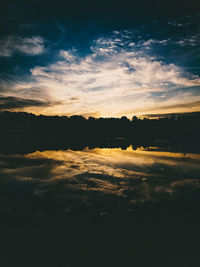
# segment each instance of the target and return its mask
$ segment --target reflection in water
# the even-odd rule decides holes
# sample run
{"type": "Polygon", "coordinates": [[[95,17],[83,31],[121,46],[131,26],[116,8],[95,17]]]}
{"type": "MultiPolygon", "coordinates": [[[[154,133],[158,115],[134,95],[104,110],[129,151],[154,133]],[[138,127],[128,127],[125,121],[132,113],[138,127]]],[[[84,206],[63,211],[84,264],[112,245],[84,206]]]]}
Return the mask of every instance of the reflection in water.
{"type": "Polygon", "coordinates": [[[89,149],[87,148],[82,151],[74,151],[70,150],[62,151],[37,151],[33,153],[24,155],[1,156],[1,183],[15,182],[19,184],[23,182],[26,186],[30,185],[32,192],[31,194],[36,198],[57,199],[66,204],[65,211],[70,211],[78,205],[95,209],[100,214],[108,214],[115,217],[115,209],[117,207],[130,214],[135,206],[142,203],[151,203],[160,201],[164,199],[171,199],[177,196],[184,187],[198,189],[200,185],[199,172],[200,154],[187,154],[164,152],[154,147],[146,149],[142,148],[135,151],[130,147],[126,150],[117,149],[89,149]]]}
{"type": "MultiPolygon", "coordinates": [[[[199,242],[200,234],[199,227],[200,219],[199,215],[200,185],[200,154],[186,154],[165,152],[155,147],[146,149],[142,148],[134,150],[130,147],[126,150],[117,149],[85,149],[81,151],[38,151],[24,155],[20,154],[6,155],[0,153],[0,192],[1,240],[0,244],[4,260],[2,266],[39,267],[72,266],[70,267],[82,266],[180,266],[180,255],[188,255],[191,262],[191,255],[195,263],[198,256],[193,249],[199,242]],[[171,261],[163,265],[164,252],[171,255],[171,261]],[[160,261],[158,265],[148,263],[153,254],[160,261]],[[176,256],[172,252],[176,250],[176,256]],[[149,257],[143,257],[144,253],[149,257]],[[160,245],[155,245],[156,241],[160,245]],[[189,242],[189,246],[184,245],[189,242]]],[[[193,266],[188,263],[183,258],[181,266],[193,266]]]]}

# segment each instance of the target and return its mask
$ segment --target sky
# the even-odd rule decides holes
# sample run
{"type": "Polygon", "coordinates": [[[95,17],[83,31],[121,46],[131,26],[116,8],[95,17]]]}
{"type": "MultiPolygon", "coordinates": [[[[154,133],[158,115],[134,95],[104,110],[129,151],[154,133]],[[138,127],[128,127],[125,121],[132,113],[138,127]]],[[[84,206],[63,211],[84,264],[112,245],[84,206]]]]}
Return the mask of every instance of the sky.
{"type": "Polygon", "coordinates": [[[187,1],[159,1],[146,0],[137,1],[131,0],[118,1],[80,1],[47,1],[3,0],[0,4],[0,110],[21,111],[47,115],[78,115],[100,117],[117,117],[126,116],[130,118],[135,115],[175,113],[200,111],[200,2],[195,0],[187,1]]]}

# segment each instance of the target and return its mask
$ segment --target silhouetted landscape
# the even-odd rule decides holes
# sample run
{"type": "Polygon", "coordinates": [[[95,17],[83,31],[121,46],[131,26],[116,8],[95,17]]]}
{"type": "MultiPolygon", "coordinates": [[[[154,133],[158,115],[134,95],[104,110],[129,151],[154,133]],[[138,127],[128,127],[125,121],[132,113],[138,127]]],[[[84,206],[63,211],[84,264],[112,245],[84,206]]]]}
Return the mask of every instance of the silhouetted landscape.
{"type": "Polygon", "coordinates": [[[0,175],[0,198],[2,205],[0,209],[1,221],[1,241],[3,253],[1,260],[4,267],[15,265],[16,261],[22,266],[36,267],[53,266],[81,266],[82,262],[87,262],[87,266],[103,266],[106,261],[106,266],[147,266],[194,266],[199,256],[198,249],[200,234],[199,228],[200,220],[199,210],[200,190],[199,163],[200,165],[199,149],[200,117],[198,113],[174,116],[158,119],[140,119],[134,116],[131,121],[125,117],[119,118],[85,118],[81,116],[62,117],[56,116],[38,116],[31,114],[19,112],[1,112],[0,117],[1,132],[0,145],[0,160],[1,164],[0,175]],[[187,251],[189,257],[182,257],[182,251],[187,251]],[[162,263],[167,252],[169,259],[162,263]]]}
{"type": "Polygon", "coordinates": [[[33,114],[18,112],[9,112],[5,111],[0,113],[0,117],[1,133],[2,137],[0,141],[2,151],[7,151],[17,149],[18,152],[32,152],[37,149],[41,150],[54,149],[83,149],[87,147],[92,148],[99,147],[120,148],[125,149],[131,145],[133,149],[142,146],[154,146],[158,145],[166,149],[173,150],[179,152],[195,152],[199,151],[200,145],[200,113],[193,113],[185,115],[172,115],[164,118],[156,119],[140,119],[135,116],[130,120],[126,117],[116,118],[98,118],[90,117],[87,119],[82,116],[45,116],[41,115],[37,116],[33,114]]]}
{"type": "Polygon", "coordinates": [[[147,0],[102,1],[80,0],[0,0],[0,267],[200,267],[200,261],[200,0],[175,0],[171,1],[147,0]]]}

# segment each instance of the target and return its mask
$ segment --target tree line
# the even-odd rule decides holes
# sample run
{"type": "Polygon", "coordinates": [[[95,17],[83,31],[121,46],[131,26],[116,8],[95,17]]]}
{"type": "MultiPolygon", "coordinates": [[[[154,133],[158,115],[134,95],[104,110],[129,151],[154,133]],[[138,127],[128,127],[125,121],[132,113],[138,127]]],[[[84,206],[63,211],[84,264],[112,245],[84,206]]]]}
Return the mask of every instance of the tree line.
{"type": "Polygon", "coordinates": [[[35,115],[30,113],[20,112],[13,112],[5,111],[0,113],[1,134],[45,134],[43,135],[53,134],[82,135],[94,137],[129,138],[154,140],[165,139],[169,139],[173,140],[189,138],[199,139],[200,133],[200,117],[199,113],[195,114],[196,113],[187,116],[183,115],[176,116],[174,115],[162,118],[154,119],[143,118],[143,119],[133,116],[132,119],[128,119],[125,115],[120,118],[99,118],[89,117],[88,119],[82,116],[74,115],[69,117],[67,116],[55,116],[35,115]]]}

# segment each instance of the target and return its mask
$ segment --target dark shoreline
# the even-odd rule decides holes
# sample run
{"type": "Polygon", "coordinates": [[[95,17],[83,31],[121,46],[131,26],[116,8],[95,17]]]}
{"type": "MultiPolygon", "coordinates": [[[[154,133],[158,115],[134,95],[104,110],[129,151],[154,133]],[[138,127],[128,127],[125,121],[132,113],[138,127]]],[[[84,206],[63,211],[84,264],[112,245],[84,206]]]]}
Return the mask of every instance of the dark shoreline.
{"type": "Polygon", "coordinates": [[[135,150],[141,147],[148,149],[150,147],[157,147],[160,151],[165,151],[181,153],[200,153],[200,144],[199,140],[188,138],[183,138],[179,140],[159,140],[133,138],[113,137],[104,137],[86,136],[78,134],[71,135],[62,133],[60,134],[46,134],[40,133],[34,134],[14,133],[9,133],[5,134],[0,134],[0,153],[9,154],[23,154],[35,152],[37,150],[41,151],[50,150],[83,150],[86,148],[92,149],[97,148],[119,148],[125,150],[131,146],[133,150],[135,150]]]}
{"type": "MultiPolygon", "coordinates": [[[[195,118],[195,124],[192,119],[182,128],[182,123],[188,122],[184,119],[176,126],[177,120],[137,120],[137,127],[131,122],[124,119],[129,128],[116,127],[112,132],[112,128],[102,127],[93,127],[89,130],[78,124],[71,128],[65,129],[57,127],[49,120],[49,128],[38,128],[38,124],[31,124],[32,119],[28,120],[28,126],[20,114],[9,114],[10,118],[16,115],[20,117],[16,120],[5,120],[6,126],[1,128],[0,137],[1,174],[0,185],[0,199],[2,204],[0,210],[0,235],[1,263],[2,267],[81,267],[100,267],[104,266],[143,267],[196,267],[199,261],[200,219],[199,207],[200,199],[200,193],[198,157],[184,157],[183,163],[172,169],[176,164],[181,162],[181,154],[174,159],[168,155],[166,163],[161,163],[155,158],[152,164],[146,167],[148,171],[152,175],[143,180],[143,176],[138,178],[130,177],[115,177],[104,173],[104,167],[107,163],[105,157],[105,165],[101,165],[103,161],[99,162],[103,170],[99,173],[92,172],[86,162],[82,161],[81,154],[84,149],[103,148],[118,148],[125,151],[130,145],[134,151],[140,148],[149,151],[184,153],[200,153],[199,126],[199,119],[195,118]],[[75,180],[77,184],[70,179],[71,175],[70,168],[78,167],[72,162],[69,168],[65,169],[68,159],[66,155],[66,162],[58,159],[26,157],[26,154],[46,150],[70,150],[71,155],[77,153],[78,159],[86,169],[76,175],[75,180]],[[94,179],[102,183],[108,181],[114,186],[119,184],[120,188],[124,190],[122,195],[89,190],[94,179]],[[156,198],[148,201],[131,202],[138,199],[143,192],[157,194],[156,187],[161,191],[156,198]],[[51,180],[59,171],[59,166],[64,168],[64,178],[51,180]],[[172,182],[180,182],[178,186],[173,187],[173,194],[166,189],[172,182]],[[167,133],[160,125],[174,125],[167,133]],[[78,184],[88,186],[88,191],[80,188],[78,184]],[[183,169],[193,163],[194,168],[183,169]]],[[[137,163],[127,165],[127,170],[137,170],[137,163]]],[[[93,154],[88,156],[88,161],[93,160],[93,154]]],[[[131,160],[134,159],[134,153],[130,153],[131,160]]],[[[145,173],[145,164],[141,168],[145,173]]],[[[112,168],[117,168],[113,163],[112,168]]],[[[125,157],[125,166],[127,161],[125,157]]]]}
{"type": "Polygon", "coordinates": [[[64,150],[68,149],[81,150],[87,147],[92,148],[98,147],[101,148],[116,148],[127,149],[131,144],[134,150],[141,146],[145,147],[154,146],[167,150],[184,153],[199,153],[200,149],[200,114],[196,113],[187,115],[170,116],[165,118],[153,119],[139,119],[133,115],[132,121],[125,117],[117,118],[95,118],[91,117],[87,119],[81,116],[62,117],[56,116],[38,116],[29,113],[15,112],[0,112],[0,151],[10,153],[15,152],[24,153],[33,152],[36,150],[64,150]]]}

